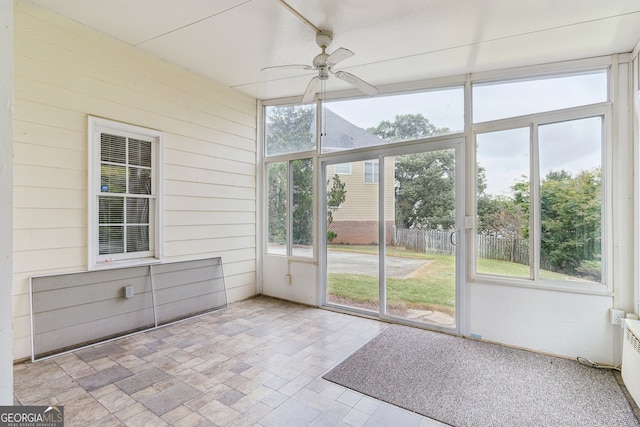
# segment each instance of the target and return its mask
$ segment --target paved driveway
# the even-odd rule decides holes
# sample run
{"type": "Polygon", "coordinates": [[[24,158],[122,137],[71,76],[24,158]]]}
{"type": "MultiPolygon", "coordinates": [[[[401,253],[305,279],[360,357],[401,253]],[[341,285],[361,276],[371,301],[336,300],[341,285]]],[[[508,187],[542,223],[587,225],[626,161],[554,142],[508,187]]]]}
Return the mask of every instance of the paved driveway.
{"type": "MultiPolygon", "coordinates": [[[[328,250],[328,272],[339,273],[360,274],[376,276],[378,273],[378,255],[328,250]]],[[[403,278],[430,261],[407,258],[393,257],[386,257],[387,277],[403,278]]]]}

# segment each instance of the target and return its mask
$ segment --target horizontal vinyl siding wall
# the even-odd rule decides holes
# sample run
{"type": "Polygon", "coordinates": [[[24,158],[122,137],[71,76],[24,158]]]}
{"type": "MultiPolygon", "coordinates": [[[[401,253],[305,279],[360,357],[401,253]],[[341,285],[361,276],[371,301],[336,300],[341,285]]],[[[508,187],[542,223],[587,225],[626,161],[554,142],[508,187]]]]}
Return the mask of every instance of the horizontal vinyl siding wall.
{"type": "MultiPolygon", "coordinates": [[[[339,175],[341,181],[345,183],[347,192],[345,201],[333,214],[334,221],[357,221],[361,220],[372,221],[378,221],[378,184],[364,183],[364,162],[351,162],[352,174],[347,174],[339,175]]],[[[394,206],[394,167],[393,162],[387,160],[385,164],[385,199],[386,221],[393,221],[395,217],[394,206]]],[[[328,177],[333,176],[333,167],[329,165],[328,172],[328,177]]]]}
{"type": "Polygon", "coordinates": [[[33,275],[87,270],[87,119],[91,115],[164,131],[164,256],[166,261],[197,259],[216,256],[222,256],[230,302],[255,295],[255,201],[256,115],[255,100],[139,51],[129,46],[24,2],[19,1],[15,9],[14,208],[14,358],[19,359],[30,355],[28,278],[33,275]]]}

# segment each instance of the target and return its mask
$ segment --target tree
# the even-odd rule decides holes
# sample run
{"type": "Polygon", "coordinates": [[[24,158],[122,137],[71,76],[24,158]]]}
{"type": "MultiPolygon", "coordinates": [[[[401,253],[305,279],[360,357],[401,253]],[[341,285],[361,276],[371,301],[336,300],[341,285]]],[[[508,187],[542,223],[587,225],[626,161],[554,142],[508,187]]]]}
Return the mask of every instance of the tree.
{"type": "Polygon", "coordinates": [[[311,127],[314,121],[315,109],[311,106],[285,106],[270,108],[267,120],[266,145],[266,150],[269,155],[279,154],[302,151],[315,148],[315,142],[311,131],[311,127]]]}
{"type": "Polygon", "coordinates": [[[540,192],[541,232],[541,262],[549,264],[552,270],[573,274],[590,272],[591,279],[600,280],[599,268],[593,268],[600,263],[601,249],[601,172],[598,168],[591,170],[583,170],[574,176],[568,171],[550,171],[541,183],[540,192]]]}
{"type": "Polygon", "coordinates": [[[478,176],[478,186],[477,199],[478,233],[508,239],[514,242],[519,239],[528,237],[529,199],[529,185],[527,176],[522,176],[522,181],[515,184],[512,188],[513,193],[512,197],[491,195],[485,193],[486,185],[486,180],[483,168],[479,167],[478,176]]]}
{"type": "Polygon", "coordinates": [[[523,175],[520,182],[518,182],[512,187],[513,193],[513,203],[522,214],[524,219],[522,229],[522,238],[529,238],[529,225],[528,220],[530,213],[530,186],[528,177],[523,175]]]}
{"type": "Polygon", "coordinates": [[[400,156],[396,158],[395,170],[396,182],[396,225],[403,228],[436,229],[448,230],[455,227],[455,162],[453,150],[446,151],[436,151],[400,156]]]}
{"type": "Polygon", "coordinates": [[[292,198],[291,217],[292,225],[291,229],[292,235],[292,243],[299,245],[311,245],[313,242],[313,225],[312,221],[313,217],[313,163],[311,159],[291,160],[292,176],[292,198]]]}
{"type": "MultiPolygon", "coordinates": [[[[601,169],[597,168],[592,170],[583,170],[574,176],[568,171],[550,171],[540,182],[540,268],[572,275],[582,275],[596,281],[600,279],[601,235],[601,169]]],[[[523,218],[529,218],[529,204],[530,194],[528,178],[523,176],[521,181],[513,185],[513,206],[521,210],[523,218]]],[[[522,229],[522,238],[529,238],[529,223],[524,223],[522,229]]]]}
{"type": "Polygon", "coordinates": [[[376,127],[367,129],[368,132],[379,136],[382,140],[390,142],[401,141],[412,139],[419,139],[437,135],[441,135],[449,133],[449,128],[437,128],[426,118],[421,114],[403,114],[401,115],[396,115],[393,122],[387,121],[383,121],[376,127]]]}
{"type": "Polygon", "coordinates": [[[479,234],[490,236],[501,239],[508,244],[508,253],[502,253],[502,256],[507,256],[510,258],[503,258],[513,262],[517,262],[517,253],[522,244],[523,235],[528,225],[527,217],[521,206],[515,203],[512,199],[502,196],[481,195],[477,199],[478,231],[479,234]]]}
{"type": "MultiPolygon", "coordinates": [[[[345,183],[342,182],[339,175],[335,174],[327,183],[327,228],[333,221],[333,214],[346,199],[346,194],[345,183]]],[[[337,236],[337,232],[328,229],[327,234],[327,239],[330,244],[337,236]]]]}
{"type": "Polygon", "coordinates": [[[479,221],[478,232],[498,237],[507,238],[512,240],[521,238],[527,225],[527,218],[520,205],[514,203],[513,200],[503,196],[498,196],[492,197],[488,196],[484,196],[478,199],[478,213],[479,221]]]}
{"type": "Polygon", "coordinates": [[[267,197],[268,207],[268,242],[280,245],[286,244],[286,223],[287,201],[287,162],[269,163],[267,170],[267,180],[268,192],[267,197]]]}
{"type": "MultiPolygon", "coordinates": [[[[399,156],[395,160],[396,225],[405,228],[438,229],[448,230],[455,226],[455,158],[452,150],[442,150],[399,156]]],[[[391,142],[425,138],[449,133],[449,128],[438,128],[421,114],[405,114],[396,116],[393,122],[383,121],[377,126],[367,130],[385,141],[391,142]]]]}

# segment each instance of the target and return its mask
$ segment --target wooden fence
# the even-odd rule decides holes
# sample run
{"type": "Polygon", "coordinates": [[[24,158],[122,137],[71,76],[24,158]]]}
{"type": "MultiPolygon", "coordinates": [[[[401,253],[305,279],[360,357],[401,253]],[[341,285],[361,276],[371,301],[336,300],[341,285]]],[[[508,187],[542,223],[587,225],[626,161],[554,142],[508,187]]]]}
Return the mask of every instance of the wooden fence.
{"type": "MultiPolygon", "coordinates": [[[[393,246],[404,247],[409,250],[425,253],[450,255],[454,253],[456,239],[460,239],[460,235],[452,236],[453,230],[434,230],[400,229],[391,226],[390,232],[393,246]]],[[[476,252],[478,257],[491,259],[508,261],[528,265],[529,263],[529,248],[527,239],[510,239],[492,236],[476,235],[476,252]]]]}
{"type": "Polygon", "coordinates": [[[529,265],[529,245],[527,239],[512,239],[483,235],[476,235],[476,249],[477,257],[482,258],[508,261],[525,265],[529,265]]]}

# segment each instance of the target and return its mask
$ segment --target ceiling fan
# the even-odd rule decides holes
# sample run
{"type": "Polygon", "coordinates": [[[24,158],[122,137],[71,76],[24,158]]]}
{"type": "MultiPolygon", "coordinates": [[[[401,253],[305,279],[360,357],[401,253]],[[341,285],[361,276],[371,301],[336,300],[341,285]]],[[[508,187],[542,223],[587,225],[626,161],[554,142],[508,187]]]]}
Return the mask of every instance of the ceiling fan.
{"type": "Polygon", "coordinates": [[[302,99],[303,104],[312,102],[322,81],[327,80],[332,73],[338,78],[349,83],[367,95],[374,95],[378,93],[378,89],[372,85],[352,74],[345,71],[333,71],[333,67],[342,61],[354,55],[351,50],[341,47],[330,54],[326,54],[326,49],[330,46],[333,36],[331,32],[325,31],[320,31],[316,33],[316,42],[323,51],[314,57],[312,65],[297,64],[268,67],[263,68],[262,70],[278,68],[300,68],[306,70],[318,70],[318,75],[312,78],[306,89],[302,99]]]}

